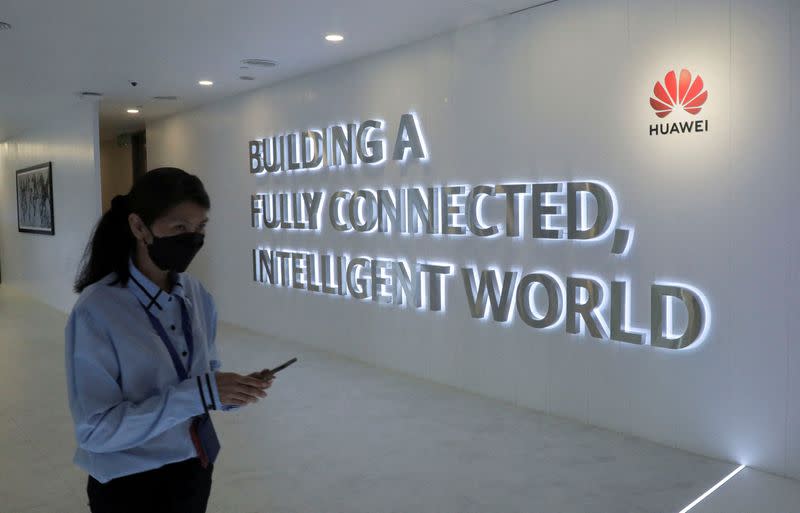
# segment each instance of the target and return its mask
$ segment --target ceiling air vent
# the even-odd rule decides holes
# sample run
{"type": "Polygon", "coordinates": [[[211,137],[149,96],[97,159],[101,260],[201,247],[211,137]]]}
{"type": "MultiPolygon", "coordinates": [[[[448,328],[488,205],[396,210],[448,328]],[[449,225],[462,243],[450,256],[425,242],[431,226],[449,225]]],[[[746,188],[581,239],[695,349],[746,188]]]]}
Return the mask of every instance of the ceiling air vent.
{"type": "Polygon", "coordinates": [[[174,101],[178,100],[178,96],[155,96],[151,98],[154,100],[161,101],[174,101]]]}
{"type": "Polygon", "coordinates": [[[101,98],[103,95],[103,93],[91,91],[82,91],[77,94],[82,98],[85,99],[92,99],[101,98]]]}
{"type": "Polygon", "coordinates": [[[5,30],[9,30],[13,27],[11,25],[5,22],[0,21],[0,31],[5,30]]]}
{"type": "Polygon", "coordinates": [[[250,81],[255,80],[255,78],[251,76],[239,76],[240,80],[250,81]]]}
{"type": "Polygon", "coordinates": [[[241,61],[242,64],[250,66],[256,66],[265,68],[269,68],[277,66],[277,64],[275,61],[264,59],[245,59],[241,61]]]}

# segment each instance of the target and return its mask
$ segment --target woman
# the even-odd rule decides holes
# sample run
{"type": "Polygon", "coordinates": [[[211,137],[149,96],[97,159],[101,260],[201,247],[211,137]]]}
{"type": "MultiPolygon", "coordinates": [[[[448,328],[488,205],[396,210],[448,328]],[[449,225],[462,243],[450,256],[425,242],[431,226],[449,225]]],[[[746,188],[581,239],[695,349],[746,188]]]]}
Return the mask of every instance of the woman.
{"type": "Polygon", "coordinates": [[[268,369],[247,376],[221,372],[215,341],[217,315],[212,297],[197,280],[183,273],[203,243],[210,200],[199,178],[176,168],[159,168],[138,179],[127,196],[117,196],[98,223],[88,248],[74,289],[80,294],[66,326],[66,362],[69,399],[78,445],[74,461],[90,474],[87,489],[91,512],[206,512],[214,460],[220,447],[208,411],[234,409],[265,397],[274,377],[268,369]]]}

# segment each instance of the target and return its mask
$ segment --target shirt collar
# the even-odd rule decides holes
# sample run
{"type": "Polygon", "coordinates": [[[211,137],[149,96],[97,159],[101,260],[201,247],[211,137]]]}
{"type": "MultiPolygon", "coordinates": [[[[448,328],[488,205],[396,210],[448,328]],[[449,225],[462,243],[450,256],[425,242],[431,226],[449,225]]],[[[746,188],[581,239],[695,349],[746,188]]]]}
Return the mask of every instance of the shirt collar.
{"type": "Polygon", "coordinates": [[[170,272],[170,278],[173,282],[172,291],[168,293],[162,289],[143,274],[134,264],[132,259],[129,259],[129,269],[130,279],[128,283],[128,287],[140,303],[143,304],[146,310],[150,311],[154,310],[159,311],[164,310],[174,297],[177,297],[187,302],[187,298],[185,294],[184,281],[181,273],[170,272]]]}

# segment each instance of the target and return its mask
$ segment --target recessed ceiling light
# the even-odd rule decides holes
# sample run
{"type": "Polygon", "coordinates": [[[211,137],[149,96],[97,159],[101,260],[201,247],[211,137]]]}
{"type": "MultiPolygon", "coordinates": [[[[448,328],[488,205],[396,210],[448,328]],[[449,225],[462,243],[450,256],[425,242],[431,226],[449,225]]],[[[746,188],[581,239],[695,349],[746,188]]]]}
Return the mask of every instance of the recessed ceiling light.
{"type": "Polygon", "coordinates": [[[128,110],[127,108],[127,113],[132,114],[137,114],[140,112],[139,109],[133,108],[129,108],[128,110]]]}
{"type": "Polygon", "coordinates": [[[343,36],[339,34],[329,34],[325,36],[325,39],[330,42],[340,42],[344,40],[343,36]]]}
{"type": "Polygon", "coordinates": [[[209,80],[200,80],[198,83],[199,85],[204,86],[212,86],[213,84],[213,82],[209,80]]]}

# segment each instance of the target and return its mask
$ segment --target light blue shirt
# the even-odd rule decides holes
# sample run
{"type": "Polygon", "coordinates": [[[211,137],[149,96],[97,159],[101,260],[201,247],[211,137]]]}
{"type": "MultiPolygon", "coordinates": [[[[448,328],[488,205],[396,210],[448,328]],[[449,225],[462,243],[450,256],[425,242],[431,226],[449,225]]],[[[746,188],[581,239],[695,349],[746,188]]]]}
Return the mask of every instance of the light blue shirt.
{"type": "Polygon", "coordinates": [[[83,290],[73,308],[65,330],[68,395],[78,447],[73,461],[102,483],[117,477],[145,471],[198,456],[189,432],[192,418],[211,410],[230,410],[236,407],[221,405],[214,374],[221,366],[215,343],[217,314],[212,297],[197,280],[184,273],[176,275],[171,294],[162,290],[145,276],[130,261],[129,266],[131,277],[126,286],[111,285],[117,277],[113,273],[83,290]],[[148,318],[145,308],[160,321],[185,367],[190,363],[189,379],[180,381],[167,348],[148,318]],[[180,300],[185,302],[191,321],[194,347],[192,361],[188,362],[188,348],[182,327],[180,300]]]}

